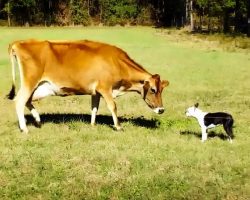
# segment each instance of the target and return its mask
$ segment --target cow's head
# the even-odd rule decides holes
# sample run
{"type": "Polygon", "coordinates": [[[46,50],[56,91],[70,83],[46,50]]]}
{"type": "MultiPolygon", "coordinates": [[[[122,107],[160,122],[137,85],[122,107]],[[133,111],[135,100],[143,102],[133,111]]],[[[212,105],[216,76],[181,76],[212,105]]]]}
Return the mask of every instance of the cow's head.
{"type": "Polygon", "coordinates": [[[157,74],[153,75],[147,80],[143,82],[143,91],[142,93],[143,97],[144,100],[151,109],[158,114],[162,114],[164,111],[164,107],[163,107],[161,94],[164,88],[165,87],[169,85],[169,82],[166,80],[161,81],[160,78],[161,77],[157,74]]]}

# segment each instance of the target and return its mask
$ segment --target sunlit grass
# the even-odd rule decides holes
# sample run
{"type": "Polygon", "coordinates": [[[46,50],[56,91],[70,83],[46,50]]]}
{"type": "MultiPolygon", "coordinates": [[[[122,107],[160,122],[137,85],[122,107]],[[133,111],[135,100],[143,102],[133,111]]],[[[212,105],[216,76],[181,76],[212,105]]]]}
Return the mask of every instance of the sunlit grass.
{"type": "MultiPolygon", "coordinates": [[[[250,124],[249,120],[250,110],[250,81],[249,77],[250,69],[250,58],[248,52],[238,51],[232,52],[219,47],[214,48],[205,42],[201,48],[202,38],[200,43],[191,40],[192,35],[186,35],[186,42],[173,40],[164,34],[159,34],[159,30],[148,28],[100,28],[31,28],[27,29],[15,28],[0,28],[0,140],[0,199],[183,199],[248,199],[250,195],[250,173],[249,142],[250,124]],[[26,38],[51,39],[89,39],[107,42],[118,46],[126,50],[131,57],[145,67],[149,72],[161,74],[161,77],[170,81],[170,86],[163,92],[163,99],[166,111],[163,115],[156,115],[149,109],[138,94],[128,94],[117,99],[118,112],[124,131],[119,133],[112,129],[112,117],[102,99],[96,128],[90,126],[90,96],[56,97],[52,97],[33,103],[42,116],[43,125],[41,129],[36,128],[32,125],[31,116],[27,116],[30,135],[24,135],[19,132],[13,102],[3,99],[11,87],[11,72],[7,52],[8,45],[11,41],[26,38]],[[231,144],[222,138],[224,132],[222,128],[214,129],[215,133],[211,133],[208,141],[204,145],[200,141],[201,137],[200,129],[196,121],[185,117],[185,109],[196,102],[200,103],[201,108],[206,111],[228,111],[235,117],[235,142],[231,144]]],[[[177,39],[182,36],[171,35],[177,39]]]]}
{"type": "Polygon", "coordinates": [[[191,33],[186,29],[185,28],[180,30],[172,29],[161,29],[157,30],[157,34],[163,36],[167,37],[170,41],[184,45],[192,46],[193,48],[198,47],[205,50],[212,51],[218,51],[237,52],[242,52],[249,53],[250,51],[250,41],[248,37],[243,35],[233,35],[229,34],[227,35],[220,33],[191,33]]]}

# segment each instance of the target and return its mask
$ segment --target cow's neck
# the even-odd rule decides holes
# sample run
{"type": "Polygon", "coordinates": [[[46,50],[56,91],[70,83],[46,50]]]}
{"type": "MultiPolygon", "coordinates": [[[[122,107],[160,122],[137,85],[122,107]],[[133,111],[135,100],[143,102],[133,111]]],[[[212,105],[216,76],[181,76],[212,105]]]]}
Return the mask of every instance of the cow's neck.
{"type": "Polygon", "coordinates": [[[135,70],[131,72],[130,71],[129,80],[128,80],[131,84],[131,86],[126,90],[131,91],[135,91],[140,93],[141,95],[143,88],[144,82],[149,80],[149,79],[152,75],[149,73],[145,71],[138,71],[135,70]]]}
{"type": "Polygon", "coordinates": [[[152,75],[149,73],[145,71],[146,72],[140,71],[139,72],[135,72],[132,74],[131,75],[132,80],[140,81],[144,80],[143,81],[149,80],[149,79],[152,75]]]}
{"type": "MultiPolygon", "coordinates": [[[[122,71],[125,72],[123,78],[124,79],[132,83],[133,85],[133,87],[129,89],[131,90],[135,90],[134,89],[138,90],[141,89],[137,86],[138,84],[136,83],[140,83],[145,81],[149,79],[152,75],[143,68],[142,66],[135,62],[126,55],[127,56],[123,57],[121,56],[120,60],[119,60],[121,65],[122,71]]],[[[143,85],[141,84],[140,84],[138,85],[143,85]]]]}

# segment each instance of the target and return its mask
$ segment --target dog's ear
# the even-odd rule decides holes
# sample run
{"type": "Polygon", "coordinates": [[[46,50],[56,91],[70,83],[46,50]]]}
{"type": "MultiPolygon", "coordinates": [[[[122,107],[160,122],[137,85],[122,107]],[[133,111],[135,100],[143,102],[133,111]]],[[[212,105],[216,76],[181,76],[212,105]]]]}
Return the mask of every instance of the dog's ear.
{"type": "Polygon", "coordinates": [[[193,106],[196,108],[198,108],[199,104],[200,103],[197,103],[193,106]]]}

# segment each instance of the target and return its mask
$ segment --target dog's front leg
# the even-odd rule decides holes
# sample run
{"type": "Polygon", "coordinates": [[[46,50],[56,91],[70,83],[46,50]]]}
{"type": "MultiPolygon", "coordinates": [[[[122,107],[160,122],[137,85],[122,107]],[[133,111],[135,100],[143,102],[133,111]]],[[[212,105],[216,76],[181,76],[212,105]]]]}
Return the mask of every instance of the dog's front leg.
{"type": "Polygon", "coordinates": [[[207,139],[207,135],[206,128],[204,125],[202,128],[202,142],[205,142],[207,139]]]}

